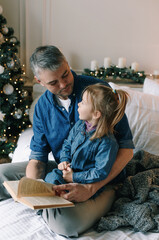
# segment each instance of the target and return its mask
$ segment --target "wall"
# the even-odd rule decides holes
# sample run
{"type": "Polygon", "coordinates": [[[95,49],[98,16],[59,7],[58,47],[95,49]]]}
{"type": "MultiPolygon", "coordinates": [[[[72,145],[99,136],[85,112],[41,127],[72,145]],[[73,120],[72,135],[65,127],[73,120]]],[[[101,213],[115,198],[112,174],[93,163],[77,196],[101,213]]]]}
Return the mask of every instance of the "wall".
{"type": "Polygon", "coordinates": [[[8,23],[15,29],[15,33],[22,39],[23,52],[22,56],[26,63],[29,75],[29,69],[28,60],[34,48],[42,44],[52,44],[56,45],[62,49],[73,69],[82,70],[83,68],[90,67],[90,61],[96,59],[101,67],[102,66],[104,57],[110,57],[113,63],[117,65],[118,57],[125,57],[127,60],[127,66],[130,66],[132,62],[136,61],[140,65],[139,69],[149,73],[156,69],[159,69],[159,33],[158,29],[159,17],[159,0],[122,0],[118,1],[114,0],[31,0],[0,0],[0,3],[4,9],[3,15],[7,18],[8,23]],[[21,36],[22,29],[27,31],[27,36],[21,36]],[[25,17],[23,29],[22,20],[25,17]],[[21,21],[21,26],[18,25],[21,21]],[[26,50],[24,54],[24,49],[26,50]]]}

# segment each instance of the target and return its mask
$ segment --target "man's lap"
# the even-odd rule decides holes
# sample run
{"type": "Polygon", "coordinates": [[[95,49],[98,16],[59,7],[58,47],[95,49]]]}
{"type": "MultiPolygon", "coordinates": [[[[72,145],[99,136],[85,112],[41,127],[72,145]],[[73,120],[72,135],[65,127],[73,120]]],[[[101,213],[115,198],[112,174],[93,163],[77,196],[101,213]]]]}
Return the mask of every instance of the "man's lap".
{"type": "MultiPolygon", "coordinates": [[[[115,192],[112,186],[107,186],[105,190],[95,198],[92,198],[84,202],[75,204],[75,207],[70,208],[52,209],[44,209],[42,215],[45,220],[48,224],[51,230],[62,235],[69,236],[77,236],[91,227],[103,216],[108,212],[115,198],[115,192]]],[[[16,163],[0,164],[0,201],[5,199],[10,198],[10,196],[3,186],[3,182],[9,180],[17,180],[25,176],[25,172],[28,162],[19,162],[21,163],[16,163]]],[[[56,165],[54,161],[50,161],[47,166],[46,173],[52,170],[56,165]]]]}
{"type": "Polygon", "coordinates": [[[51,230],[59,234],[67,236],[77,236],[91,227],[103,216],[109,211],[113,202],[115,198],[115,192],[112,186],[108,186],[100,195],[93,199],[92,198],[84,202],[75,204],[75,207],[68,208],[54,209],[44,209],[42,213],[42,216],[49,226],[51,230]]]}

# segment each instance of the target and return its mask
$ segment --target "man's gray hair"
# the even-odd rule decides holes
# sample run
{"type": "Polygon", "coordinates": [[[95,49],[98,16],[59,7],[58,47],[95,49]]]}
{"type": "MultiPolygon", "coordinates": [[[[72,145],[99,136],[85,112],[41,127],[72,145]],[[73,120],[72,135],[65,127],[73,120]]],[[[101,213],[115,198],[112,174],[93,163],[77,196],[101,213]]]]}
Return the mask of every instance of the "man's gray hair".
{"type": "Polygon", "coordinates": [[[39,74],[41,70],[49,70],[54,71],[58,69],[61,65],[63,61],[66,61],[65,57],[62,53],[57,47],[49,45],[45,45],[47,46],[43,46],[36,48],[34,52],[30,58],[30,65],[34,75],[35,76],[40,80],[39,78],[39,74]]]}

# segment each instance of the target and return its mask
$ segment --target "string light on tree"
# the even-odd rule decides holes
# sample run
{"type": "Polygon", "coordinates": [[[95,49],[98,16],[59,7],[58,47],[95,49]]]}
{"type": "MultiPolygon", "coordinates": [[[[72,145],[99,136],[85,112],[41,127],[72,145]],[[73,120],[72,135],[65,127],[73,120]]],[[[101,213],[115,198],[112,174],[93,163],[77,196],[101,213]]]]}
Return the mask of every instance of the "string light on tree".
{"type": "Polygon", "coordinates": [[[29,106],[28,92],[23,89],[24,85],[24,73],[23,68],[18,57],[18,48],[20,43],[16,37],[14,36],[14,32],[13,28],[7,26],[7,22],[5,18],[4,18],[2,14],[3,10],[2,6],[0,6],[0,157],[6,157],[12,152],[13,152],[16,146],[17,139],[22,131],[29,126],[30,127],[29,115],[25,113],[27,109],[28,112],[29,106]]]}

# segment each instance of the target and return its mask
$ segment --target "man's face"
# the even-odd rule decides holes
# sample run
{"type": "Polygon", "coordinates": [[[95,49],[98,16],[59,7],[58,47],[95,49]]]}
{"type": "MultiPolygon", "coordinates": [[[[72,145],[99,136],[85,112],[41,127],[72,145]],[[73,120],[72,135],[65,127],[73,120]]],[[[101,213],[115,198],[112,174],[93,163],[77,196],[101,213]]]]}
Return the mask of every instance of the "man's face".
{"type": "MultiPolygon", "coordinates": [[[[67,99],[70,94],[72,93],[73,89],[74,82],[74,78],[71,71],[69,66],[67,62],[65,61],[64,60],[60,67],[56,70],[55,71],[47,70],[42,70],[39,74],[39,80],[37,80],[41,85],[46,87],[49,91],[56,95],[60,98],[63,99],[67,99]]],[[[36,76],[35,78],[37,79],[36,76]]]]}

